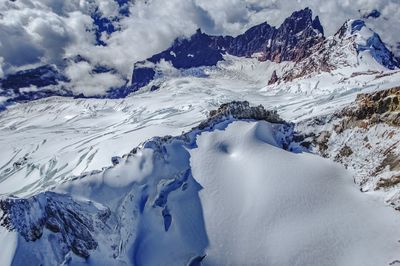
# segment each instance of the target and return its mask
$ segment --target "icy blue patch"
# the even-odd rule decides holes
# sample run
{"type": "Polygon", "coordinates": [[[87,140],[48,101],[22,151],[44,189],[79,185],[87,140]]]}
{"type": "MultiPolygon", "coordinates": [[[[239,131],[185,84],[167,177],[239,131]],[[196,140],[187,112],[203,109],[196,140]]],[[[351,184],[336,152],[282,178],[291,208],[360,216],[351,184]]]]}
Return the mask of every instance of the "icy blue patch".
{"type": "Polygon", "coordinates": [[[167,206],[162,210],[162,214],[164,222],[164,228],[166,232],[167,232],[171,225],[172,221],[172,217],[167,206]]]}
{"type": "Polygon", "coordinates": [[[365,22],[362,20],[354,20],[351,25],[351,34],[352,34],[357,31],[359,31],[365,26],[365,22]]]}
{"type": "Polygon", "coordinates": [[[360,52],[365,51],[369,51],[369,52],[374,59],[380,64],[387,68],[392,70],[397,68],[399,66],[399,62],[396,61],[391,51],[387,49],[385,45],[383,43],[378,34],[374,33],[370,38],[368,38],[365,45],[362,45],[358,44],[357,47],[357,51],[360,52]]]}
{"type": "Polygon", "coordinates": [[[159,207],[163,207],[166,206],[169,193],[178,189],[184,184],[184,182],[188,180],[188,178],[191,174],[190,168],[184,172],[184,174],[180,174],[178,177],[173,179],[168,182],[164,183],[155,201],[154,205],[159,207]]]}

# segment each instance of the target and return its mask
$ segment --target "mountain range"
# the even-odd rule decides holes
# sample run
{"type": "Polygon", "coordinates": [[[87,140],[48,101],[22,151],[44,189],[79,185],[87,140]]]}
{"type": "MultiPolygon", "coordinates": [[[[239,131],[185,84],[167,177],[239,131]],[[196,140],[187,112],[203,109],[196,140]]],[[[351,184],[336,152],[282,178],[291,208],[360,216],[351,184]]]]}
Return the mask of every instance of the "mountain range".
{"type": "MultiPolygon", "coordinates": [[[[277,28],[271,26],[266,22],[251,28],[242,34],[235,37],[229,36],[211,36],[198,29],[196,33],[189,38],[177,38],[170,48],[152,56],[146,60],[134,63],[133,73],[129,83],[126,78],[126,85],[116,88],[111,88],[103,95],[94,95],[98,98],[123,98],[145,86],[158,77],[163,76],[164,62],[176,69],[181,70],[215,66],[223,60],[223,55],[227,54],[239,57],[248,57],[257,56],[259,61],[286,62],[296,62],[293,73],[283,73],[285,80],[297,78],[314,72],[329,71],[347,66],[355,66],[363,63],[362,54],[366,57],[371,57],[379,64],[388,69],[397,69],[400,65],[398,60],[382,41],[378,34],[367,28],[362,20],[347,21],[334,36],[325,37],[323,28],[317,15],[314,19],[309,8],[294,12],[277,28]]],[[[16,102],[53,96],[86,97],[82,94],[77,95],[69,89],[68,78],[64,75],[62,70],[65,66],[45,65],[40,67],[16,72],[0,79],[0,96],[7,98],[1,105],[5,106],[16,102]]],[[[111,68],[104,66],[98,66],[90,71],[98,73],[116,72],[111,68]]],[[[65,60],[66,65],[70,59],[77,63],[88,60],[79,55],[74,58],[65,60]]],[[[151,89],[155,89],[159,86],[155,84],[151,89]]],[[[101,25],[101,29],[107,27],[101,25]]]]}

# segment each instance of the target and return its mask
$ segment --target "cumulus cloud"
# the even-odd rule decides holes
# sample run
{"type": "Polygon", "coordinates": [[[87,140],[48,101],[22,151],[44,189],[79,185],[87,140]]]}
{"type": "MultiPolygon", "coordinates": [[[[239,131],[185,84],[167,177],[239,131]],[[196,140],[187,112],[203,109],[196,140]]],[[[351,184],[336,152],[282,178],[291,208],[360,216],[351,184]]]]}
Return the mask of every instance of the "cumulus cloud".
{"type": "Polygon", "coordinates": [[[0,78],[3,78],[4,74],[3,67],[4,62],[4,58],[2,57],[0,57],[0,78]]]}
{"type": "Polygon", "coordinates": [[[92,73],[92,66],[88,62],[82,61],[83,62],[74,63],[68,66],[65,71],[66,76],[70,79],[70,83],[68,85],[71,90],[77,94],[83,93],[86,96],[90,96],[101,95],[111,88],[117,88],[122,86],[125,84],[125,80],[119,76],[115,74],[107,72],[108,73],[92,73]]]}
{"type": "Polygon", "coordinates": [[[24,1],[8,2],[0,4],[0,37],[0,56],[4,58],[3,70],[6,72],[12,72],[22,68],[27,68],[47,63],[53,63],[60,64],[65,54],[65,48],[72,44],[79,42],[94,43],[94,37],[83,40],[88,34],[86,29],[93,27],[91,17],[79,11],[70,12],[60,15],[53,11],[52,7],[39,2],[24,1]]]}
{"type": "Polygon", "coordinates": [[[73,47],[68,50],[70,54],[79,53],[93,62],[97,64],[108,65],[118,70],[125,75],[130,75],[132,68],[134,62],[148,58],[155,53],[167,48],[177,36],[190,36],[198,27],[213,28],[213,20],[206,11],[196,4],[195,1],[187,0],[171,0],[167,1],[161,0],[154,0],[149,3],[139,2],[132,6],[130,12],[130,16],[120,20],[118,25],[121,30],[114,33],[106,40],[107,46],[83,47],[79,44],[73,47]]]}
{"type": "Polygon", "coordinates": [[[108,85],[121,84],[120,76],[104,73],[94,75],[91,71],[97,65],[107,66],[116,70],[126,78],[130,78],[133,63],[146,58],[168,47],[177,36],[190,36],[198,27],[211,34],[238,35],[248,28],[265,21],[273,25],[277,26],[294,11],[310,6],[315,15],[319,15],[326,34],[333,34],[347,19],[360,17],[363,12],[377,8],[382,14],[380,18],[367,20],[367,24],[379,33],[384,41],[394,48],[400,37],[395,34],[400,26],[400,2],[396,0],[334,0],[330,1],[314,0],[171,0],[138,0],[128,3],[130,16],[124,16],[119,13],[118,3],[113,0],[73,0],[65,1],[43,0],[0,1],[0,59],[0,73],[6,74],[20,69],[48,63],[63,65],[65,58],[81,55],[91,63],[69,64],[65,70],[74,81],[74,88],[78,91],[82,85],[82,91],[90,90],[97,91],[105,88],[94,88],[94,78],[111,80],[108,85]],[[95,11],[111,21],[118,30],[111,34],[101,33],[101,39],[107,46],[97,45],[92,16],[95,11]],[[73,68],[83,72],[81,76],[73,68]]]}

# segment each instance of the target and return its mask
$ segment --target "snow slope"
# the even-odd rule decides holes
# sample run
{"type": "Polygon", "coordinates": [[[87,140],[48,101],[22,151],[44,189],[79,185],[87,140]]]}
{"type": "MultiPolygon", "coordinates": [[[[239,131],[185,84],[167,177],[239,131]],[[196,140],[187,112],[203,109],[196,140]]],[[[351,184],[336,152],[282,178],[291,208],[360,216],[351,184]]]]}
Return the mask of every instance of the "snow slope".
{"type": "Polygon", "coordinates": [[[186,72],[174,74],[165,79],[159,90],[150,92],[151,84],[142,92],[131,95],[124,99],[77,99],[53,97],[16,105],[0,113],[0,194],[30,195],[86,172],[98,170],[111,164],[110,157],[130,152],[131,148],[153,136],[166,134],[175,135],[190,128],[202,120],[207,112],[223,103],[235,100],[247,100],[254,104],[260,104],[277,110],[284,119],[295,122],[318,115],[335,112],[354,100],[357,93],[392,87],[400,83],[400,71],[374,72],[357,72],[357,67],[351,71],[347,69],[329,73],[322,73],[288,82],[266,86],[273,71],[290,67],[290,65],[267,62],[260,62],[254,58],[240,58],[229,56],[225,60],[216,67],[199,69],[205,76],[187,76],[186,72]]]}
{"type": "MultiPolygon", "coordinates": [[[[281,134],[282,125],[261,121],[234,121],[229,117],[203,129],[197,128],[179,137],[153,138],[125,157],[115,166],[58,186],[54,194],[42,193],[22,206],[19,212],[6,211],[6,217],[11,217],[11,223],[18,220],[16,230],[20,232],[14,257],[12,244],[1,254],[1,261],[13,261],[14,266],[28,263],[50,265],[57,263],[104,265],[183,265],[201,261],[206,265],[232,265],[255,264],[283,265],[385,265],[398,259],[400,233],[397,229],[400,218],[392,209],[384,207],[372,197],[358,192],[346,171],[340,166],[320,157],[306,153],[294,154],[282,149],[281,134]],[[69,224],[74,224],[74,215],[67,219],[48,211],[48,207],[38,207],[36,202],[50,202],[59,206],[57,210],[69,207],[69,213],[77,213],[85,227],[77,224],[74,230],[83,232],[77,235],[68,229],[69,224]],[[41,227],[42,233],[36,241],[24,241],[23,236],[37,238],[36,230],[41,227]],[[69,243],[62,239],[71,239],[69,243]]],[[[11,233],[2,231],[0,238],[12,238],[11,233]]]]}
{"type": "Polygon", "coordinates": [[[193,176],[203,188],[199,193],[203,209],[206,228],[210,243],[205,252],[207,256],[204,260],[204,265],[380,265],[384,265],[397,257],[399,244],[395,241],[399,234],[396,224],[398,217],[391,211],[381,207],[371,198],[358,192],[348,175],[342,168],[328,161],[309,154],[293,154],[276,147],[277,143],[273,136],[274,131],[270,124],[262,122],[254,123],[238,122],[231,125],[224,131],[206,132],[198,138],[198,148],[191,151],[191,161],[193,176]]]}

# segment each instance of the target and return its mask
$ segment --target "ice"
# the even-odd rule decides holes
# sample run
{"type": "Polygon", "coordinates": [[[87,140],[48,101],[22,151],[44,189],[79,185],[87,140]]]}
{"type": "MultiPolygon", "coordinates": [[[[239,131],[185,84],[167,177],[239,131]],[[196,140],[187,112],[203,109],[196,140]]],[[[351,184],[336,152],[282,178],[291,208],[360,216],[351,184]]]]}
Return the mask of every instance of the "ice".
{"type": "MultiPolygon", "coordinates": [[[[85,260],[68,250],[58,233],[53,233],[45,227],[39,239],[28,242],[15,232],[0,231],[0,238],[16,244],[0,252],[2,261],[12,261],[17,265],[33,262],[47,265],[68,262],[72,265],[84,263],[94,265],[185,265],[199,260],[203,265],[246,265],[250,264],[287,265],[385,265],[398,259],[400,231],[396,229],[400,218],[394,210],[386,207],[372,195],[360,193],[352,180],[350,173],[338,164],[309,153],[292,153],[281,148],[280,124],[274,124],[264,121],[235,121],[229,118],[212,127],[201,130],[195,129],[184,137],[154,138],[147,141],[137,150],[122,158],[117,165],[57,186],[55,194],[45,194],[64,208],[69,208],[88,217],[94,217],[94,227],[88,231],[99,246],[89,252],[90,256],[85,260]],[[109,218],[99,220],[97,212],[105,210],[109,218]]],[[[41,204],[33,201],[36,207],[30,214],[25,212],[22,221],[39,221],[41,204]]],[[[25,231],[35,225],[18,224],[25,231]]]]}
{"type": "Polygon", "coordinates": [[[77,99],[53,97],[11,106],[0,114],[0,194],[30,195],[70,179],[83,173],[101,169],[112,164],[111,160],[112,156],[121,156],[147,139],[157,135],[175,135],[191,128],[204,118],[207,112],[223,103],[235,100],[247,100],[254,104],[261,104],[270,109],[276,109],[281,116],[288,121],[295,122],[320,115],[331,113],[342,108],[354,100],[357,93],[383,89],[395,86],[400,82],[400,71],[365,72],[361,69],[343,68],[332,73],[321,73],[310,77],[297,79],[293,81],[267,86],[268,80],[275,69],[280,76],[282,69],[291,68],[291,63],[260,62],[254,58],[241,58],[226,56],[224,61],[215,67],[201,69],[207,77],[179,75],[171,77],[165,80],[157,91],[150,91],[151,83],[147,89],[122,99],[77,99]],[[353,75],[355,71],[362,74],[353,75]]]}
{"type": "Polygon", "coordinates": [[[3,265],[11,265],[14,256],[17,248],[18,240],[18,236],[16,232],[10,232],[6,229],[4,227],[0,227],[0,242],[2,246],[0,250],[0,260],[3,265]]]}
{"type": "Polygon", "coordinates": [[[262,122],[254,123],[238,122],[230,125],[225,131],[219,131],[203,133],[198,140],[198,148],[191,151],[191,164],[194,177],[204,189],[199,192],[209,244],[205,252],[204,265],[349,265],[384,265],[397,258],[400,245],[397,241],[400,233],[396,228],[399,218],[395,212],[382,206],[367,196],[358,192],[348,173],[338,165],[311,154],[298,154],[290,153],[272,145],[270,127],[262,122]],[[218,149],[222,142],[228,149],[218,149]]]}
{"type": "MultiPolygon", "coordinates": [[[[201,261],[207,265],[257,264],[280,265],[385,265],[399,258],[399,216],[390,208],[385,207],[375,193],[362,194],[354,183],[352,173],[325,159],[306,153],[295,154],[281,149],[279,125],[250,121],[227,121],[203,132],[192,132],[189,136],[197,139],[197,144],[188,144],[176,137],[164,145],[161,140],[153,137],[168,135],[177,136],[199,124],[210,110],[233,100],[247,100],[254,105],[262,104],[268,109],[276,109],[281,117],[291,122],[300,122],[313,117],[332,113],[353,102],[358,93],[379,90],[396,86],[400,81],[400,71],[394,70],[371,69],[363,51],[365,65],[339,68],[331,73],[324,72],[282,83],[267,85],[274,70],[279,77],[282,72],[293,67],[292,63],[261,62],[254,58],[239,58],[227,55],[217,67],[199,68],[184,72],[172,71],[162,80],[157,91],[150,91],[153,84],[123,99],[78,99],[55,97],[17,104],[0,113],[0,195],[4,197],[12,195],[24,198],[51,190],[64,195],[71,195],[75,201],[90,203],[98,209],[109,209],[111,214],[107,224],[95,228],[94,237],[99,244],[98,248],[89,251],[91,257],[86,261],[69,251],[64,257],[58,254],[63,250],[54,234],[45,228],[42,238],[33,242],[28,242],[15,232],[9,232],[0,227],[0,242],[11,243],[0,251],[1,260],[7,266],[15,257],[15,264],[38,263],[49,264],[60,263],[104,265],[138,264],[145,265],[183,265],[201,261]]],[[[355,146],[362,140],[356,138],[355,146]]]]}

